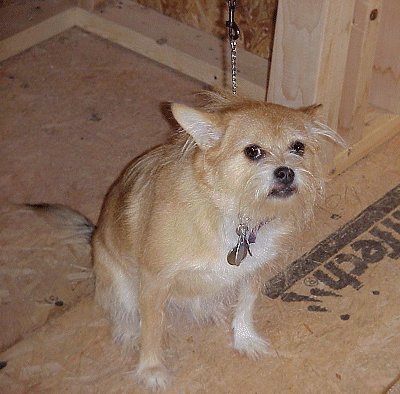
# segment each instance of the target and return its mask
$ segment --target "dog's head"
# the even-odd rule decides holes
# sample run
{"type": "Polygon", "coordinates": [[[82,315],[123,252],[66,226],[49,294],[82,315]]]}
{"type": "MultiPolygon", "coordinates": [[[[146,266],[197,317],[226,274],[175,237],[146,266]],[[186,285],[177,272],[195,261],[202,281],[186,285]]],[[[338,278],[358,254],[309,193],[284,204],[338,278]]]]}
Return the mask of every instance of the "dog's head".
{"type": "Polygon", "coordinates": [[[177,121],[190,136],[185,146],[193,156],[195,170],[201,182],[208,187],[215,200],[219,203],[224,202],[227,209],[237,210],[239,215],[250,218],[256,222],[273,217],[290,219],[299,224],[308,220],[311,216],[313,207],[323,191],[323,179],[320,158],[324,153],[323,142],[329,140],[342,144],[343,140],[333,131],[315,119],[316,106],[300,109],[292,109],[278,105],[238,98],[229,94],[208,93],[209,102],[200,110],[177,104],[172,104],[172,111],[177,121]]]}

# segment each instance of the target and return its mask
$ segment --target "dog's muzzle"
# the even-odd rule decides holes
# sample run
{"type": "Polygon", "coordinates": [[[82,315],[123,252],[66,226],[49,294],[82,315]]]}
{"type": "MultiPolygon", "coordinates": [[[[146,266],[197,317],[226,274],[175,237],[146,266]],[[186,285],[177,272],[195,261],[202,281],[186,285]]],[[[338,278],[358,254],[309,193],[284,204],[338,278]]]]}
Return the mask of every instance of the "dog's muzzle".
{"type": "Polygon", "coordinates": [[[291,168],[282,166],[275,169],[274,174],[275,183],[271,191],[268,196],[280,198],[286,198],[292,195],[297,192],[297,188],[293,184],[295,177],[295,173],[291,168]]]}

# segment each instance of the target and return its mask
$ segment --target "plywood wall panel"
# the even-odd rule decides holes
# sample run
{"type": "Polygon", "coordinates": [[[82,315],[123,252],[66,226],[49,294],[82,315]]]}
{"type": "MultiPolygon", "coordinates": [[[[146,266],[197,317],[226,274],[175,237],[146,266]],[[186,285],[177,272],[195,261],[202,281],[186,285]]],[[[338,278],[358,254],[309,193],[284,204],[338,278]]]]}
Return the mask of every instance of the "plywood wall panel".
{"type": "MultiPolygon", "coordinates": [[[[242,33],[240,41],[248,51],[265,58],[270,59],[272,50],[276,11],[278,0],[237,0],[236,21],[240,28],[242,33]]],[[[227,1],[221,0],[136,0],[140,4],[152,8],[166,15],[199,29],[220,37],[225,37],[226,33],[225,22],[227,18],[227,1]]]]}

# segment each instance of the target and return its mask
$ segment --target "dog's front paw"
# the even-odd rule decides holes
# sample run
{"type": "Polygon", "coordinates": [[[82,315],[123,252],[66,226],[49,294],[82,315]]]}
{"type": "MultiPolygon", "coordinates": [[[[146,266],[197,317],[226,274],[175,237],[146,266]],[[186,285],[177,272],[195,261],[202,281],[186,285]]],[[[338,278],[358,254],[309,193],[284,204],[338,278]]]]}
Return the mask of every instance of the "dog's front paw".
{"type": "Polygon", "coordinates": [[[254,360],[260,358],[260,357],[269,353],[269,343],[261,337],[254,333],[247,333],[244,336],[243,334],[235,335],[233,347],[240,353],[245,355],[250,358],[254,360]]]}
{"type": "Polygon", "coordinates": [[[157,391],[166,389],[169,381],[169,376],[168,372],[164,366],[160,364],[160,365],[149,367],[143,367],[139,366],[136,373],[138,381],[144,386],[148,389],[152,391],[157,391]]]}

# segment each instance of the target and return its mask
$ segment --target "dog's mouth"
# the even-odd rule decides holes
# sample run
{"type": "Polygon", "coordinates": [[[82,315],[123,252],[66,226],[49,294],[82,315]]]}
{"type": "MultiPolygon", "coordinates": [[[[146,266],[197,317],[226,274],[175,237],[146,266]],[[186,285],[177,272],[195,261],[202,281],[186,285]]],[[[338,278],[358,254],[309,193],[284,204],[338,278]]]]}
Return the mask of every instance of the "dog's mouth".
{"type": "Polygon", "coordinates": [[[295,186],[289,185],[275,185],[268,195],[268,197],[277,198],[287,198],[291,196],[297,192],[297,188],[295,186]]]}

